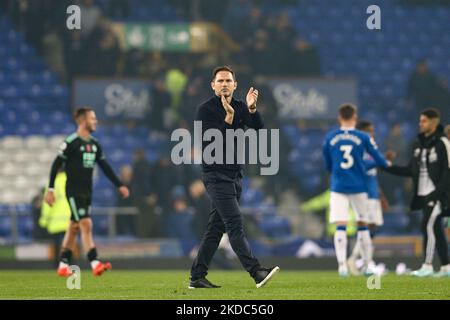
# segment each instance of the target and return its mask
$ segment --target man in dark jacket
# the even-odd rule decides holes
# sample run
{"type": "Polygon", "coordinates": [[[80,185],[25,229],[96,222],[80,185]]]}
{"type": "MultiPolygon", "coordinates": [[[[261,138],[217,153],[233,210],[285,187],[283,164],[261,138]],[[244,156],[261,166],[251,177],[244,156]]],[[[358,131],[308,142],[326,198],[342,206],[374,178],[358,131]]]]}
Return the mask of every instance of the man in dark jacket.
{"type": "Polygon", "coordinates": [[[434,271],[432,264],[435,249],[437,249],[442,268],[435,276],[450,276],[450,268],[447,241],[442,223],[442,217],[450,215],[450,142],[444,134],[443,128],[440,124],[440,115],[438,110],[430,108],[421,112],[419,125],[420,133],[413,146],[413,154],[407,166],[393,166],[384,170],[396,175],[413,177],[414,193],[411,205],[411,210],[423,210],[422,231],[424,236],[423,245],[425,256],[425,262],[419,270],[413,272],[412,275],[420,277],[432,276],[434,271]]]}
{"type": "MultiPolygon", "coordinates": [[[[219,287],[209,282],[206,277],[210,263],[218,247],[224,233],[227,233],[232,247],[242,265],[255,281],[257,289],[261,287],[267,283],[279,269],[279,267],[263,268],[252,252],[244,231],[242,214],[239,205],[242,189],[242,167],[237,161],[237,148],[234,148],[234,161],[221,161],[208,164],[207,158],[202,158],[203,179],[207,192],[212,202],[212,210],[209,216],[209,221],[198,250],[198,254],[192,266],[189,288],[216,288],[219,287]]],[[[196,118],[203,126],[202,136],[208,129],[218,129],[224,137],[227,129],[243,129],[247,127],[257,130],[263,128],[263,120],[256,107],[258,92],[253,87],[248,91],[245,102],[234,99],[233,94],[237,86],[234,71],[228,67],[219,67],[214,70],[211,85],[215,95],[199,106],[196,118]]],[[[233,144],[232,139],[223,139],[222,144],[225,151],[227,143],[233,144]]],[[[203,150],[208,147],[211,141],[203,141],[203,150]]],[[[226,150],[222,156],[226,154],[226,150]]]]}

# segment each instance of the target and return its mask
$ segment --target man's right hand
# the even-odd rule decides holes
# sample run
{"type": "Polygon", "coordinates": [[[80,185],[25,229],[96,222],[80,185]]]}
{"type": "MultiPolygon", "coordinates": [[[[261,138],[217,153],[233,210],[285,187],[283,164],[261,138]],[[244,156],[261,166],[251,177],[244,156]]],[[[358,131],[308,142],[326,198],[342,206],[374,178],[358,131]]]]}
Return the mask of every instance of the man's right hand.
{"type": "Polygon", "coordinates": [[[234,117],[234,110],[223,94],[221,97],[221,101],[224,109],[226,113],[225,122],[229,124],[230,125],[232,125],[234,117]]]}
{"type": "Polygon", "coordinates": [[[397,156],[396,152],[392,150],[388,150],[385,154],[385,158],[390,161],[393,161],[396,157],[397,156]]]}
{"type": "Polygon", "coordinates": [[[129,190],[126,186],[122,186],[118,189],[123,199],[124,199],[128,198],[130,193],[129,194],[129,190]]]}
{"type": "Polygon", "coordinates": [[[234,115],[234,110],[231,105],[228,101],[226,97],[223,94],[221,97],[222,104],[227,114],[228,115],[234,115]]]}
{"type": "Polygon", "coordinates": [[[50,190],[48,191],[47,192],[45,198],[46,203],[50,206],[52,206],[54,204],[55,200],[56,200],[54,191],[50,190]]]}

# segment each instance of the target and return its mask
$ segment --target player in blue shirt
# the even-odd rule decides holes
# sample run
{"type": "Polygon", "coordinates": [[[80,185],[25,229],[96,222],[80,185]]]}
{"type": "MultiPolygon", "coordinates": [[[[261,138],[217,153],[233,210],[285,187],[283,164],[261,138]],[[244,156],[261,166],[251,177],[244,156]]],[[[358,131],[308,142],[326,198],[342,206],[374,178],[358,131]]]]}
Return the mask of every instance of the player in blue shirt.
{"type": "Polygon", "coordinates": [[[357,240],[361,246],[361,250],[366,270],[369,263],[369,257],[368,253],[372,247],[370,233],[367,226],[368,216],[367,206],[368,192],[366,177],[367,168],[363,158],[365,152],[372,156],[377,166],[388,167],[388,163],[380,153],[374,140],[366,133],[355,129],[357,121],[357,108],[351,104],[344,104],[339,109],[339,114],[338,118],[341,128],[330,132],[326,137],[323,147],[323,153],[327,169],[331,172],[330,219],[330,223],[336,224],[336,231],[334,237],[335,250],[339,267],[338,271],[340,276],[348,276],[347,257],[347,239],[346,228],[348,217],[349,205],[354,210],[358,224],[357,240]]]}
{"type": "MultiPolygon", "coordinates": [[[[383,216],[382,207],[387,208],[387,202],[380,190],[378,182],[376,165],[372,157],[368,153],[364,153],[364,159],[366,167],[373,168],[366,171],[366,180],[368,191],[368,198],[367,202],[368,212],[367,221],[369,230],[373,240],[374,232],[378,226],[383,225],[383,216]]],[[[361,253],[361,247],[359,242],[357,241],[350,257],[347,262],[351,273],[358,276],[359,272],[356,262],[361,253]]],[[[357,129],[369,134],[371,138],[375,139],[375,130],[373,124],[368,121],[359,121],[356,127],[357,129]]],[[[369,261],[368,268],[370,272],[375,271],[376,265],[373,259],[374,246],[372,244],[372,250],[368,252],[368,259],[369,261]]]]}

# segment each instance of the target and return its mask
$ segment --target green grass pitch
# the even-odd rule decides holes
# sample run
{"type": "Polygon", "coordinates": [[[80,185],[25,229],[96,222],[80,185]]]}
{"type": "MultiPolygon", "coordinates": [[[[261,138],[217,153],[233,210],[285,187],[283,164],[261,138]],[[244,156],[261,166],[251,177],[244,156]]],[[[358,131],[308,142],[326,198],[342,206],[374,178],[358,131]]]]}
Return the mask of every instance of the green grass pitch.
{"type": "Polygon", "coordinates": [[[81,277],[81,290],[69,290],[66,286],[66,279],[58,277],[53,271],[0,271],[0,299],[146,299],[191,300],[212,299],[231,300],[235,299],[254,300],[267,300],[274,299],[278,300],[351,299],[450,299],[450,278],[415,278],[408,276],[385,275],[381,279],[381,288],[369,290],[367,286],[367,278],[360,277],[339,278],[336,272],[292,271],[280,271],[264,288],[256,289],[253,281],[245,271],[211,271],[208,277],[212,282],[222,286],[220,289],[187,289],[188,281],[188,271],[125,271],[113,270],[100,277],[95,277],[87,270],[82,270],[81,277]]]}

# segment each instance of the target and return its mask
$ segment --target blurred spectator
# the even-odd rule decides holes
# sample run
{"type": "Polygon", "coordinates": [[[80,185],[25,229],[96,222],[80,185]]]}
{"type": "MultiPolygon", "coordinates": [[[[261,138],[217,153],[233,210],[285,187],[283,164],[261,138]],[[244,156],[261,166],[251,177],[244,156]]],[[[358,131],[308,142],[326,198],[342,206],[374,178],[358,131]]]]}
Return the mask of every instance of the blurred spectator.
{"type": "Polygon", "coordinates": [[[188,207],[186,191],[183,186],[176,185],[171,192],[172,201],[173,205],[169,214],[166,227],[166,233],[169,237],[173,237],[181,239],[196,239],[195,234],[192,227],[192,220],[193,214],[192,209],[188,207]]]}
{"type": "Polygon", "coordinates": [[[82,19],[81,20],[81,28],[82,38],[86,38],[89,36],[96,26],[98,21],[102,15],[100,8],[96,5],[94,0],[82,0],[80,7],[82,19]]]}
{"type": "Polygon", "coordinates": [[[120,49],[117,37],[111,28],[107,28],[104,35],[100,41],[99,48],[99,70],[98,75],[112,76],[116,75],[117,71],[117,64],[119,60],[120,56],[120,49]]]}
{"type": "Polygon", "coordinates": [[[177,184],[176,181],[176,177],[174,177],[173,165],[171,163],[169,158],[163,155],[159,160],[155,169],[153,177],[153,181],[157,183],[158,187],[156,191],[157,193],[157,206],[161,208],[162,212],[162,219],[166,219],[169,211],[171,207],[171,193],[173,186],[177,184]]]}
{"type": "Polygon", "coordinates": [[[152,192],[152,187],[151,183],[155,183],[156,179],[152,179],[151,165],[146,158],[144,150],[140,149],[135,151],[134,156],[134,162],[132,168],[133,173],[130,186],[131,186],[130,194],[132,195],[134,205],[138,208],[138,215],[136,220],[137,236],[141,238],[154,237],[158,237],[160,228],[159,223],[159,219],[156,214],[155,207],[157,199],[156,194],[152,192]]]}
{"type": "Polygon", "coordinates": [[[223,26],[226,31],[235,39],[239,42],[244,39],[240,37],[242,31],[245,27],[246,18],[251,10],[252,6],[250,2],[246,0],[230,0],[226,9],[223,16],[223,26]]]}
{"type": "Polygon", "coordinates": [[[151,172],[151,168],[150,164],[146,158],[145,152],[143,149],[139,149],[134,152],[133,158],[132,173],[132,177],[130,183],[131,188],[132,192],[136,199],[143,198],[150,194],[151,172]]]}
{"type": "Polygon", "coordinates": [[[185,91],[184,91],[181,105],[180,110],[180,114],[181,118],[186,122],[189,128],[192,128],[194,123],[196,110],[200,97],[200,101],[206,100],[207,94],[203,89],[205,81],[202,77],[198,76],[189,82],[185,91]]]}
{"type": "MultiPolygon", "coordinates": [[[[188,2],[196,5],[198,9],[197,10],[197,15],[193,17],[195,21],[209,21],[215,23],[220,22],[227,7],[230,0],[213,1],[209,0],[192,0],[188,2]]],[[[196,13],[196,11],[192,12],[196,13]]]]}
{"type": "Polygon", "coordinates": [[[112,76],[116,74],[118,61],[120,56],[120,49],[117,37],[110,25],[106,20],[100,20],[95,29],[91,32],[86,45],[89,50],[86,58],[88,66],[86,70],[91,75],[112,76]]]}
{"type": "Polygon", "coordinates": [[[415,105],[417,112],[418,112],[425,108],[432,107],[437,107],[441,108],[439,104],[443,98],[440,98],[446,90],[439,81],[436,75],[430,71],[426,59],[418,60],[415,71],[411,75],[408,82],[407,96],[415,105]]]}
{"type": "Polygon", "coordinates": [[[54,253],[53,251],[54,264],[55,268],[59,263],[59,255],[61,250],[61,246],[66,232],[69,226],[70,221],[71,211],[66,195],[65,187],[66,187],[67,176],[63,169],[60,169],[56,177],[54,189],[55,189],[56,200],[51,207],[44,201],[42,202],[41,213],[39,220],[39,226],[47,229],[47,231],[53,241],[53,245],[54,253]]]}
{"type": "Polygon", "coordinates": [[[231,33],[232,37],[239,43],[243,46],[241,49],[245,51],[253,47],[255,34],[259,31],[264,31],[264,22],[261,10],[258,6],[252,6],[249,10],[245,17],[239,20],[233,21],[236,29],[231,31],[235,33],[231,33]]]}
{"type": "Polygon", "coordinates": [[[122,20],[126,18],[130,15],[130,1],[128,0],[110,0],[109,2],[108,13],[111,18],[115,19],[122,20]]]}
{"type": "Polygon", "coordinates": [[[270,43],[272,58],[272,63],[276,62],[277,68],[277,74],[284,74],[288,73],[291,67],[291,62],[290,58],[292,54],[292,43],[296,36],[296,32],[293,27],[290,20],[289,14],[287,12],[283,12],[274,19],[273,25],[269,25],[269,30],[270,43]]]}
{"type": "MultiPolygon", "coordinates": [[[[121,214],[119,209],[119,213],[116,218],[116,226],[117,234],[124,235],[135,235],[135,220],[136,220],[134,215],[125,215],[121,214]]],[[[133,172],[132,167],[128,165],[123,165],[120,170],[120,179],[125,186],[131,189],[131,184],[133,177],[133,172]]],[[[120,196],[117,197],[116,204],[117,207],[134,207],[133,195],[134,196],[131,192],[130,197],[125,199],[120,196]]]]}
{"type": "Polygon", "coordinates": [[[196,235],[197,240],[200,241],[203,234],[206,229],[209,220],[209,216],[211,209],[211,203],[209,198],[207,195],[206,190],[203,183],[199,178],[191,183],[189,187],[189,191],[190,201],[194,209],[193,228],[196,235]]]}
{"type": "Polygon", "coordinates": [[[59,77],[62,82],[66,82],[66,65],[64,59],[64,46],[59,34],[58,31],[51,26],[47,21],[45,24],[45,33],[42,40],[42,49],[43,55],[46,61],[49,66],[59,77]]]}
{"type": "Polygon", "coordinates": [[[259,30],[255,35],[254,46],[250,51],[251,53],[248,57],[249,61],[248,61],[254,74],[261,75],[273,75],[276,71],[276,66],[272,63],[273,59],[272,54],[269,48],[268,41],[268,36],[267,32],[263,30],[259,30]]]}
{"type": "Polygon", "coordinates": [[[68,33],[68,39],[65,46],[65,63],[67,67],[67,71],[69,83],[71,83],[72,79],[77,76],[85,72],[84,62],[85,52],[84,42],[82,40],[81,31],[77,30],[74,30],[68,33]]]}
{"type": "Polygon", "coordinates": [[[165,131],[164,120],[164,114],[165,110],[169,109],[170,105],[171,99],[170,95],[166,89],[166,86],[162,80],[158,79],[153,81],[154,87],[153,94],[153,107],[151,112],[148,121],[152,130],[165,131]]]}
{"type": "Polygon", "coordinates": [[[165,56],[160,52],[154,52],[149,55],[148,56],[148,61],[146,64],[146,73],[147,71],[149,77],[153,78],[157,78],[161,76],[165,71],[168,67],[169,65],[165,58],[165,56]]]}
{"type": "Polygon", "coordinates": [[[167,1],[175,10],[177,14],[177,16],[184,20],[190,20],[191,14],[191,1],[179,0],[167,0],[167,1]]]}
{"type": "Polygon", "coordinates": [[[44,24],[42,18],[45,14],[42,7],[42,1],[16,1],[20,3],[19,4],[20,15],[25,17],[24,24],[25,30],[25,35],[28,42],[35,46],[39,52],[42,52],[42,44],[41,40],[44,33],[44,24]]]}
{"type": "Polygon", "coordinates": [[[396,157],[400,163],[405,163],[407,160],[409,145],[404,136],[402,132],[402,127],[400,123],[397,123],[391,128],[385,142],[387,150],[394,151],[396,155],[396,157]]]}
{"type": "Polygon", "coordinates": [[[182,95],[185,89],[188,82],[188,78],[186,74],[181,70],[177,68],[172,68],[167,71],[165,77],[165,84],[167,92],[171,95],[171,101],[169,109],[166,109],[164,115],[165,119],[165,128],[173,128],[177,124],[180,119],[180,113],[179,109],[181,105],[182,99],[182,95]]]}
{"type": "MultiPolygon", "coordinates": [[[[389,203],[393,203],[395,205],[403,205],[408,197],[410,185],[409,180],[398,184],[398,180],[393,176],[380,171],[379,180],[381,188],[385,191],[385,195],[389,203]]],[[[406,139],[402,131],[402,125],[396,122],[390,130],[386,139],[385,143],[388,153],[391,153],[395,156],[399,163],[406,164],[408,160],[408,156],[410,144],[406,139]]]]}
{"type": "Polygon", "coordinates": [[[169,2],[176,10],[179,16],[184,19],[191,21],[210,21],[216,23],[221,20],[224,11],[226,7],[229,0],[216,1],[204,0],[192,0],[188,1],[182,0],[169,0],[169,2]]]}
{"type": "Polygon", "coordinates": [[[126,58],[124,70],[124,74],[127,76],[143,76],[146,72],[146,68],[147,56],[145,52],[139,49],[135,48],[134,48],[127,52],[126,54],[126,58]]]}
{"type": "Polygon", "coordinates": [[[297,76],[312,76],[320,74],[320,58],[317,49],[307,42],[302,38],[298,38],[294,41],[291,60],[291,67],[290,71],[292,75],[297,76]]]}
{"type": "Polygon", "coordinates": [[[45,190],[45,188],[40,188],[39,193],[34,196],[31,203],[32,214],[33,226],[32,236],[34,240],[38,240],[49,239],[49,236],[45,227],[41,227],[39,223],[39,221],[41,214],[41,210],[44,198],[45,190]]]}

